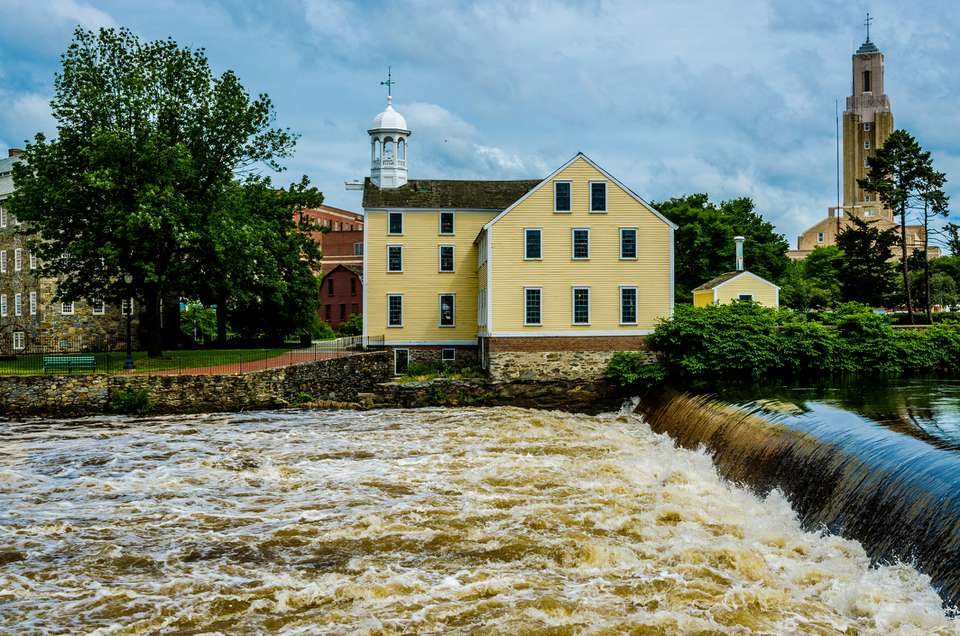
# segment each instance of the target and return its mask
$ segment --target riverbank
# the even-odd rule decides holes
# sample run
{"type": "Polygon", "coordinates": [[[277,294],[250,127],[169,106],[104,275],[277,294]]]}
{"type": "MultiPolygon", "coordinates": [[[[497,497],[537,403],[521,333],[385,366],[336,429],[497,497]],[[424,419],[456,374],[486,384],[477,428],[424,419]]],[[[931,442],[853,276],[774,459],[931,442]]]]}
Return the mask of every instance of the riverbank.
{"type": "Polygon", "coordinates": [[[508,405],[591,413],[617,409],[622,392],[604,381],[522,380],[496,382],[483,378],[458,380],[443,378],[414,382],[397,382],[392,375],[392,359],[389,352],[372,352],[327,360],[319,360],[243,374],[223,375],[206,374],[184,375],[122,376],[101,374],[0,377],[0,416],[11,418],[41,417],[75,417],[115,413],[158,414],[184,414],[294,408],[333,408],[362,410],[376,408],[411,408],[441,406],[495,406],[508,405]]]}

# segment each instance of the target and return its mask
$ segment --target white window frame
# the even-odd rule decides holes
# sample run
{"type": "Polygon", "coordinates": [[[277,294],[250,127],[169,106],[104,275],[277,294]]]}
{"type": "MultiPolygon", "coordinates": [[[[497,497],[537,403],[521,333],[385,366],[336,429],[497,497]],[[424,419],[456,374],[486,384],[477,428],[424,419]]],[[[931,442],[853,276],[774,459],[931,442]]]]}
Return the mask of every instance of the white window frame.
{"type": "Polygon", "coordinates": [[[621,227],[619,230],[619,240],[620,244],[619,249],[619,260],[638,260],[639,252],[639,231],[637,227],[621,227]],[[625,232],[632,231],[634,234],[634,256],[630,257],[624,256],[623,248],[624,244],[623,237],[625,232]]]}
{"type": "Polygon", "coordinates": [[[571,180],[556,180],[553,182],[554,186],[553,200],[554,204],[554,213],[568,214],[573,212],[573,184],[571,180]],[[557,208],[557,185],[562,183],[569,184],[569,209],[565,210],[561,210],[557,208]]]}
{"type": "Polygon", "coordinates": [[[29,292],[29,311],[30,315],[37,315],[37,292],[29,292]]]}
{"type": "Polygon", "coordinates": [[[0,273],[7,273],[7,250],[0,250],[0,273]]]}
{"type": "Polygon", "coordinates": [[[582,260],[580,261],[590,260],[590,251],[591,253],[590,244],[590,228],[582,227],[578,227],[574,228],[571,228],[571,259],[574,260],[582,260]],[[586,232],[587,240],[587,255],[579,258],[576,254],[576,232],[586,232]]]}
{"type": "Polygon", "coordinates": [[[404,273],[404,250],[402,244],[388,244],[386,247],[387,252],[386,265],[386,269],[387,273],[404,273]],[[390,253],[391,248],[398,248],[400,252],[400,270],[390,269],[391,262],[390,253]]]}
{"type": "Polygon", "coordinates": [[[6,208],[0,206],[0,228],[6,228],[8,224],[7,212],[6,208]]]}
{"type": "Polygon", "coordinates": [[[443,292],[438,294],[438,328],[456,328],[456,293],[443,292]],[[443,297],[450,296],[453,301],[452,324],[446,325],[443,324],[442,306],[443,302],[443,297]]]}
{"type": "Polygon", "coordinates": [[[61,302],[61,315],[75,315],[75,306],[74,302],[67,303],[65,302],[61,302]]]}
{"type": "Polygon", "coordinates": [[[639,296],[638,287],[634,285],[624,285],[619,287],[618,293],[619,303],[619,325],[638,325],[639,303],[639,296]],[[634,293],[634,320],[626,322],[623,319],[623,312],[624,308],[623,295],[624,290],[632,290],[634,293]]]}
{"type": "Polygon", "coordinates": [[[870,140],[864,140],[864,146],[863,146],[865,150],[869,150],[871,148],[871,144],[870,140]]]}
{"type": "Polygon", "coordinates": [[[353,243],[353,256],[363,256],[363,241],[353,243]]]}
{"type": "Polygon", "coordinates": [[[525,227],[523,230],[523,256],[525,261],[543,261],[543,230],[539,227],[525,227]],[[529,257],[527,252],[528,244],[527,236],[529,232],[534,231],[539,232],[539,245],[540,257],[529,257]]]}
{"type": "Polygon", "coordinates": [[[14,315],[20,317],[18,316],[22,316],[22,293],[14,293],[14,315]]]}
{"type": "Polygon", "coordinates": [[[456,358],[456,349],[451,347],[441,348],[441,362],[455,362],[456,358]],[[449,357],[447,357],[447,352],[451,353],[449,357]]]}
{"type": "Polygon", "coordinates": [[[438,273],[455,273],[456,269],[455,250],[455,245],[451,244],[442,244],[438,246],[438,273]],[[447,270],[443,269],[443,260],[442,256],[444,248],[450,248],[451,252],[451,269],[447,270]]]}
{"type": "Polygon", "coordinates": [[[576,285],[571,287],[571,324],[575,326],[589,326],[591,323],[591,290],[590,286],[582,285],[576,285]],[[575,302],[576,292],[579,290],[587,290],[587,318],[586,322],[576,322],[576,306],[575,302]]]}
{"type": "Polygon", "coordinates": [[[14,271],[18,272],[22,271],[23,261],[22,252],[22,248],[15,248],[14,253],[14,271]]]}
{"type": "Polygon", "coordinates": [[[818,242],[819,243],[823,243],[825,239],[825,234],[822,232],[818,232],[817,238],[818,242]]]}
{"type": "MultiPolygon", "coordinates": [[[[405,352],[406,354],[407,367],[409,367],[410,359],[410,349],[406,348],[394,348],[394,358],[393,363],[394,371],[394,375],[401,375],[397,368],[397,364],[398,358],[397,353],[401,351],[405,352]]],[[[405,369],[404,373],[407,371],[405,369]]]]}
{"type": "Polygon", "coordinates": [[[404,234],[405,224],[404,211],[388,211],[387,216],[387,234],[393,236],[400,236],[404,234]],[[400,232],[391,232],[391,219],[393,215],[399,215],[400,219],[400,232]]]}
{"type": "Polygon", "coordinates": [[[864,122],[863,127],[864,131],[868,132],[872,130],[872,122],[864,122]]]}
{"type": "Polygon", "coordinates": [[[128,299],[123,299],[121,302],[121,315],[125,316],[129,314],[132,315],[133,311],[133,299],[132,297],[128,299]]]}
{"type": "Polygon", "coordinates": [[[608,183],[606,180],[589,180],[588,198],[589,196],[588,207],[590,213],[604,214],[608,212],[609,207],[608,202],[608,196],[609,192],[608,183]],[[604,188],[604,209],[600,210],[593,210],[593,186],[596,184],[602,184],[604,188]]]}
{"type": "Polygon", "coordinates": [[[395,329],[396,328],[402,328],[404,325],[404,295],[401,293],[388,293],[386,300],[387,307],[386,310],[386,318],[387,328],[395,329]],[[390,321],[391,317],[390,312],[390,307],[391,299],[395,297],[400,299],[400,320],[399,324],[391,324],[390,321]]]}
{"type": "Polygon", "coordinates": [[[37,260],[36,255],[31,252],[29,255],[29,269],[34,271],[37,267],[37,260]]]}
{"type": "Polygon", "coordinates": [[[101,316],[105,314],[105,302],[101,299],[93,299],[91,302],[91,309],[93,315],[101,316]],[[99,308],[97,307],[99,302],[99,308]]]}
{"type": "Polygon", "coordinates": [[[452,236],[456,234],[456,215],[454,211],[441,210],[438,215],[438,235],[445,236],[452,236]],[[451,217],[452,223],[452,228],[451,232],[443,232],[443,216],[448,213],[451,217]]]}
{"type": "Polygon", "coordinates": [[[741,302],[753,302],[754,298],[753,294],[738,294],[737,300],[741,302]]]}
{"type": "Polygon", "coordinates": [[[542,287],[536,286],[528,286],[523,288],[523,312],[524,326],[543,326],[543,291],[542,287]],[[527,299],[527,291],[537,291],[539,294],[539,321],[535,323],[528,322],[527,299]]]}
{"type": "Polygon", "coordinates": [[[0,294],[0,316],[5,317],[7,316],[7,294],[0,294]]]}
{"type": "Polygon", "coordinates": [[[23,351],[25,348],[25,332],[21,331],[16,331],[12,333],[12,344],[13,350],[18,351],[23,351]]]}

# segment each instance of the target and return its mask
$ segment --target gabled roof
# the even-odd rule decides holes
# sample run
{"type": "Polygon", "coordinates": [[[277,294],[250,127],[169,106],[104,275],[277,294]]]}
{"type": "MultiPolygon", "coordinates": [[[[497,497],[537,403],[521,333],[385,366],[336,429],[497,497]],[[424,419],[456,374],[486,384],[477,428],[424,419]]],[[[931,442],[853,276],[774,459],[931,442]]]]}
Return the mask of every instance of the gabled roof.
{"type": "Polygon", "coordinates": [[[363,268],[359,266],[347,264],[338,264],[325,275],[328,276],[340,269],[343,269],[351,272],[358,276],[362,284],[363,280],[363,268]]]}
{"type": "Polygon", "coordinates": [[[583,153],[579,151],[577,154],[544,179],[539,182],[521,197],[511,204],[493,219],[483,226],[484,231],[488,229],[532,194],[549,183],[557,175],[579,158],[581,158],[642,205],[648,209],[656,216],[674,230],[678,227],[650,204],[628,187],[602,168],[583,153]]]}
{"type": "Polygon", "coordinates": [[[364,181],[363,198],[362,206],[366,209],[394,208],[433,209],[478,209],[501,210],[512,204],[540,183],[540,180],[513,180],[505,181],[417,179],[408,181],[405,185],[395,188],[378,188],[368,176],[364,181]]]}
{"type": "Polygon", "coordinates": [[[693,289],[692,292],[704,291],[708,291],[720,286],[740,276],[747,275],[776,288],[780,290],[780,287],[753,273],[745,270],[724,273],[716,277],[693,289]]]}

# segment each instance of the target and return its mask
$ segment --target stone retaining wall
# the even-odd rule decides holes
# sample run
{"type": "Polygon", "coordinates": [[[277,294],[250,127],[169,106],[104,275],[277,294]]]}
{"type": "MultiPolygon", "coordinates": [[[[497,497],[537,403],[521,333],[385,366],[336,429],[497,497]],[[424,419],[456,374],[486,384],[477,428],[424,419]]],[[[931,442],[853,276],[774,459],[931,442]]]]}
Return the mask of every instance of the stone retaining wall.
{"type": "MultiPolygon", "coordinates": [[[[499,381],[566,380],[599,381],[603,379],[607,366],[615,351],[500,351],[489,354],[489,372],[492,379],[499,381]]],[[[637,351],[648,358],[651,364],[657,360],[655,354],[648,351],[637,351]]]]}
{"type": "Polygon", "coordinates": [[[392,377],[392,354],[384,351],[312,362],[240,375],[164,375],[153,376],[83,375],[17,376],[0,377],[0,416],[18,417],[35,416],[73,416],[103,413],[110,411],[111,397],[121,391],[144,390],[158,413],[182,413],[276,408],[309,398],[342,402],[356,402],[360,393],[373,391],[378,385],[392,377]]]}

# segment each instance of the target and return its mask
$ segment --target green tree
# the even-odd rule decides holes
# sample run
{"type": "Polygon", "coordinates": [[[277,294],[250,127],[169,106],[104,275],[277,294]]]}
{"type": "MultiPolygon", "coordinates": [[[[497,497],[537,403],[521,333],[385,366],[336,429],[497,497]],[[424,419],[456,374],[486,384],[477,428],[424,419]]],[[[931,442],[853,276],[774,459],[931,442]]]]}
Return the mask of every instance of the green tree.
{"type": "Polygon", "coordinates": [[[654,207],[679,226],[675,233],[675,280],[677,299],[682,302],[691,302],[693,288],[718,275],[733,270],[735,263],[734,236],[741,235],[746,238],[745,247],[746,270],[773,281],[779,281],[788,269],[790,262],[786,255],[788,245],[783,236],[776,233],[774,227],[757,212],[751,198],[737,198],[717,204],[710,202],[707,194],[693,194],[655,203],[654,207]]]}
{"type": "Polygon", "coordinates": [[[149,355],[160,355],[160,300],[170,293],[190,295],[179,277],[210,211],[214,210],[222,188],[240,171],[261,163],[279,170],[278,160],[291,154],[296,137],[287,130],[273,128],[274,110],[266,94],[252,99],[231,70],[214,77],[204,52],[181,47],[171,40],[143,42],[126,29],[102,29],[97,33],[77,28],[56,76],[51,104],[58,131],[56,139],[49,140],[39,133],[23,152],[24,161],[14,167],[16,189],[9,206],[34,234],[31,245],[41,259],[41,275],[58,279],[58,297],[68,300],[93,297],[116,301],[129,295],[141,299],[149,355]]]}
{"type": "Polygon", "coordinates": [[[943,230],[946,237],[947,246],[952,256],[960,256],[960,225],[951,222],[946,224],[943,230]]]}
{"type": "Polygon", "coordinates": [[[944,174],[934,170],[930,152],[923,150],[917,141],[905,130],[899,129],[894,131],[872,157],[868,158],[869,171],[866,178],[858,180],[859,187],[878,194],[884,205],[893,210],[900,220],[900,259],[905,298],[909,320],[913,323],[913,300],[909,270],[906,223],[909,210],[918,205],[924,206],[928,209],[934,209],[942,205],[946,210],[946,195],[941,191],[946,179],[944,174]]]}
{"type": "Polygon", "coordinates": [[[781,298],[786,306],[801,311],[830,308],[837,306],[841,300],[841,288],[838,272],[844,254],[835,246],[817,246],[804,260],[792,261],[782,281],[781,298]]]}
{"type": "Polygon", "coordinates": [[[851,225],[842,229],[837,237],[837,246],[843,254],[839,262],[838,275],[843,300],[847,302],[858,302],[873,306],[885,305],[896,286],[894,279],[894,272],[889,263],[892,256],[892,248],[897,242],[896,232],[892,229],[882,230],[875,225],[855,216],[850,216],[851,225]]]}

